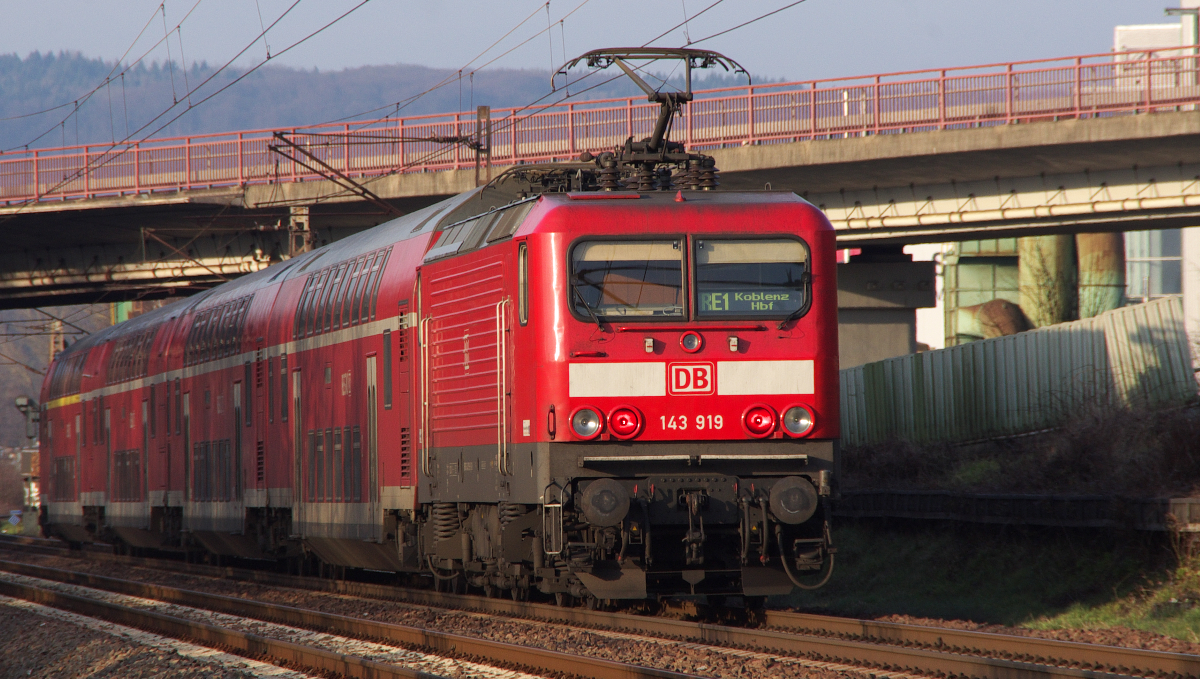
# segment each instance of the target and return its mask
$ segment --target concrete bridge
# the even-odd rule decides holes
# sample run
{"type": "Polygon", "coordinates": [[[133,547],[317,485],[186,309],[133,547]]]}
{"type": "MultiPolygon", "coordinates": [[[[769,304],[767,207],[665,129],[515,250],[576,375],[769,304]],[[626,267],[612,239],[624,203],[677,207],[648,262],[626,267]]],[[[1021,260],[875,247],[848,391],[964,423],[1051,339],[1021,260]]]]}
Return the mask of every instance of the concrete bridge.
{"type": "MultiPolygon", "coordinates": [[[[1021,235],[1168,228],[1196,225],[1200,204],[1200,136],[1198,60],[1191,48],[1166,52],[1132,52],[701,92],[675,124],[675,138],[715,156],[726,188],[793,190],[825,209],[847,248],[1021,235]]],[[[506,165],[569,159],[649,134],[658,108],[635,98],[313,127],[289,131],[288,137],[312,155],[287,158],[272,152],[273,130],[141,142],[124,146],[82,146],[0,155],[0,218],[9,245],[0,256],[0,308],[151,297],[192,291],[265,266],[312,244],[330,241],[469,188],[506,165]],[[390,208],[366,200],[337,174],[367,188],[390,208]],[[491,140],[481,158],[467,140],[491,140]]]]}

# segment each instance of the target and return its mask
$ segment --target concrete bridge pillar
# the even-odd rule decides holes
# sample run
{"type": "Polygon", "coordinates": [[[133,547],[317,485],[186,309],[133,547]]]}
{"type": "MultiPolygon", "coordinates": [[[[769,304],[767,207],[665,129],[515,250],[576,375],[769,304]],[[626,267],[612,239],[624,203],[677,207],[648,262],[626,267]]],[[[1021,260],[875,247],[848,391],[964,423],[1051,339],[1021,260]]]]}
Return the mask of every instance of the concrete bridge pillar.
{"type": "Polygon", "coordinates": [[[1116,309],[1123,305],[1125,293],[1125,247],[1123,232],[1078,234],[1074,237],[1078,258],[1078,314],[1081,319],[1093,317],[1103,312],[1116,309]]]}
{"type": "Polygon", "coordinates": [[[1018,239],[1018,278],[1020,306],[1034,329],[1076,319],[1078,310],[1076,282],[1077,278],[1075,243],[1074,235],[1026,236],[1018,239]]]}
{"type": "Polygon", "coordinates": [[[844,369],[884,359],[916,352],[916,309],[936,306],[935,262],[913,262],[911,255],[904,254],[902,246],[875,246],[865,248],[848,263],[839,264],[837,274],[840,367],[844,369]]]}

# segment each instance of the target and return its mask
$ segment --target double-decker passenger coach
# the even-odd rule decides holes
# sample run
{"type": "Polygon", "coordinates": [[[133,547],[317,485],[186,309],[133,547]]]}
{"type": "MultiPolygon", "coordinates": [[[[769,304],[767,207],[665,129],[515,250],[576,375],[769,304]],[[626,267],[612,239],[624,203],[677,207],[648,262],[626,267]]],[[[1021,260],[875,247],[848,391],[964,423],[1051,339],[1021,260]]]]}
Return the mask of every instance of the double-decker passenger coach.
{"type": "MultiPolygon", "coordinates": [[[[57,356],[43,389],[44,530],[74,543],[102,538],[128,548],[288,561],[299,569],[360,568],[412,574],[446,587],[468,586],[524,598],[531,592],[594,602],[686,593],[756,598],[820,584],[832,570],[829,506],[837,464],[838,410],[835,244],[832,228],[821,212],[791,192],[719,192],[713,161],[666,139],[670,118],[691,92],[650,95],[665,111],[652,137],[576,163],[517,167],[482,187],[90,336],[57,356]]],[[[694,50],[607,50],[584,55],[592,65],[678,57],[691,66],[737,65],[714,53],[694,50]]]]}

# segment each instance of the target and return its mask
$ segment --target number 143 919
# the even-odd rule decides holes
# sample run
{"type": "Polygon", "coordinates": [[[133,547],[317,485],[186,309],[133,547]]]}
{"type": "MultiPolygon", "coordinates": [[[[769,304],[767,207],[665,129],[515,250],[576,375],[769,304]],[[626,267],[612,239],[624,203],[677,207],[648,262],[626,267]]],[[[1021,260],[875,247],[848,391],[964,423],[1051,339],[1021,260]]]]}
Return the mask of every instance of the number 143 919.
{"type": "Polygon", "coordinates": [[[722,429],[724,422],[722,415],[696,415],[690,419],[685,415],[679,415],[667,416],[660,416],[660,422],[663,429],[678,430],[687,430],[690,426],[698,430],[711,429],[722,429]]]}

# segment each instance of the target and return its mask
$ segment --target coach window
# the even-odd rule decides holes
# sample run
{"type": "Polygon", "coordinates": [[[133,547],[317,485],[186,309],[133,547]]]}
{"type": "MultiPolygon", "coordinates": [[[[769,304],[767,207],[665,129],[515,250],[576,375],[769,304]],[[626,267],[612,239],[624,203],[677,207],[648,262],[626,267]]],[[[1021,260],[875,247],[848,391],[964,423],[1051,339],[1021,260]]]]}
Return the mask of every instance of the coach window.
{"type": "Polygon", "coordinates": [[[363,259],[359,258],[350,262],[346,275],[346,281],[342,291],[340,305],[340,318],[339,322],[341,327],[351,327],[351,309],[353,305],[353,296],[359,277],[359,268],[363,259]]]}
{"type": "Polygon", "coordinates": [[[340,321],[340,311],[337,307],[338,301],[344,278],[345,269],[345,265],[343,264],[335,268],[334,272],[331,276],[331,289],[325,311],[325,320],[323,326],[326,332],[332,329],[337,329],[337,322],[340,321]]]}
{"type": "Polygon", "coordinates": [[[363,292],[365,290],[369,275],[370,267],[374,258],[374,253],[370,253],[365,256],[359,271],[357,283],[352,293],[351,308],[351,320],[353,325],[359,325],[362,321],[362,313],[361,315],[363,292]]]}
{"type": "Polygon", "coordinates": [[[527,244],[523,243],[519,245],[518,256],[518,316],[520,325],[525,326],[528,321],[528,265],[527,244]]]}
{"type": "Polygon", "coordinates": [[[695,269],[697,305],[697,315],[703,317],[756,318],[784,318],[797,316],[808,307],[808,288],[811,281],[807,248],[801,241],[791,239],[721,240],[696,240],[695,269]]]}
{"type": "Polygon", "coordinates": [[[197,362],[204,362],[210,359],[212,353],[213,337],[217,319],[214,311],[211,310],[204,313],[204,317],[203,324],[200,329],[199,355],[197,357],[197,362]]]}
{"type": "Polygon", "coordinates": [[[340,328],[342,303],[345,290],[346,268],[347,264],[341,264],[337,269],[334,280],[329,309],[330,316],[326,318],[325,330],[335,330],[340,328]]]}
{"type": "Polygon", "coordinates": [[[315,334],[320,331],[319,327],[320,323],[319,319],[322,299],[327,288],[325,284],[329,276],[330,271],[328,269],[318,272],[319,278],[315,286],[315,290],[309,301],[309,307],[305,322],[306,328],[306,336],[310,336],[315,334]]]}
{"type": "Polygon", "coordinates": [[[373,273],[371,281],[370,319],[375,321],[377,304],[379,296],[379,291],[383,274],[383,270],[386,265],[390,252],[390,248],[387,248],[381,257],[377,259],[376,263],[373,267],[373,273]]]}
{"type": "Polygon", "coordinates": [[[214,325],[214,339],[213,344],[214,350],[211,358],[218,358],[228,356],[231,352],[231,328],[236,311],[236,304],[228,303],[219,308],[217,319],[214,325]]]}
{"type": "Polygon", "coordinates": [[[684,316],[683,295],[683,249],[680,240],[657,240],[653,241],[585,241],[572,248],[570,289],[571,307],[577,317],[584,319],[592,317],[623,318],[678,318],[684,316]]]}
{"type": "Polygon", "coordinates": [[[305,323],[308,301],[313,293],[315,286],[315,274],[308,274],[303,285],[301,294],[296,306],[294,324],[294,337],[298,339],[305,336],[305,323]]]}

